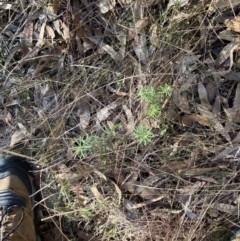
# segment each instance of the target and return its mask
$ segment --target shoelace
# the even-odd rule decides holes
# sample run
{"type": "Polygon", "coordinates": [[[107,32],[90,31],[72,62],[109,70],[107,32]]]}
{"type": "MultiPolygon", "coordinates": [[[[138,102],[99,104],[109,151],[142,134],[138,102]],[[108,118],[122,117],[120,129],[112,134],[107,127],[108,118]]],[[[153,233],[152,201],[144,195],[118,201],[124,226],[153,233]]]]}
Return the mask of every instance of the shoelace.
{"type": "MultiPolygon", "coordinates": [[[[19,227],[23,220],[24,216],[24,208],[22,206],[14,205],[10,207],[9,207],[2,216],[0,222],[0,240],[5,241],[3,240],[7,240],[8,237],[19,227]],[[15,226],[10,229],[7,227],[6,223],[3,223],[4,217],[8,215],[8,213],[10,213],[12,208],[20,208],[22,212],[21,217],[19,221],[15,226]]],[[[9,218],[7,221],[11,221],[9,218]]],[[[10,214],[9,217],[11,216],[10,214]]]]}

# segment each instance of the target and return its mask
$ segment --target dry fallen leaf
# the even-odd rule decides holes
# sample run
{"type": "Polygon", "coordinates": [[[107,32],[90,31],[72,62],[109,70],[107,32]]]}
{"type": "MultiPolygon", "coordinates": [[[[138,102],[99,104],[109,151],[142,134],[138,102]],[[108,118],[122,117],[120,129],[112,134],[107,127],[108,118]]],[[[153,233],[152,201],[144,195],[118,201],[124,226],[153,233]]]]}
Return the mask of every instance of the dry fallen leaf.
{"type": "Polygon", "coordinates": [[[209,80],[209,81],[206,86],[207,96],[208,101],[211,103],[215,98],[217,91],[217,89],[213,82],[214,81],[209,80]]]}
{"type": "MultiPolygon", "coordinates": [[[[60,164],[58,165],[59,171],[60,173],[55,176],[62,180],[63,180],[67,183],[70,190],[77,195],[83,194],[84,192],[84,191],[79,181],[79,180],[84,174],[82,173],[76,173],[72,172],[70,168],[69,168],[64,164],[60,164]]],[[[85,172],[85,176],[86,174],[85,172]]]]}
{"type": "Polygon", "coordinates": [[[45,43],[44,36],[46,24],[46,20],[42,25],[41,28],[37,43],[36,42],[36,47],[41,48],[44,44],[45,43]]]}
{"type": "Polygon", "coordinates": [[[111,110],[113,110],[119,105],[116,102],[114,103],[112,103],[105,107],[101,109],[97,112],[97,117],[96,124],[97,128],[98,128],[100,124],[103,120],[107,119],[110,114],[112,113],[111,110]]]}
{"type": "Polygon", "coordinates": [[[233,63],[233,54],[234,50],[235,50],[239,47],[240,43],[240,42],[232,42],[230,43],[222,49],[222,50],[215,61],[215,65],[218,67],[220,67],[220,65],[224,63],[228,58],[230,58],[230,62],[229,71],[232,67],[233,63]]]}
{"type": "Polygon", "coordinates": [[[223,31],[219,33],[218,37],[223,40],[226,40],[232,42],[232,41],[235,42],[239,42],[240,40],[240,36],[236,33],[232,31],[228,30],[223,30],[223,31]]]}
{"type": "Polygon", "coordinates": [[[116,0],[99,0],[99,5],[98,3],[101,13],[104,13],[102,14],[106,13],[111,10],[114,9],[114,8],[116,4],[116,0]]]}
{"type": "Polygon", "coordinates": [[[53,28],[48,25],[46,25],[46,30],[47,34],[51,39],[52,43],[54,38],[55,38],[55,34],[53,29],[51,29],[53,28]]]}
{"type": "Polygon", "coordinates": [[[173,100],[177,107],[182,111],[186,113],[190,113],[190,110],[187,98],[185,95],[180,94],[180,93],[179,89],[175,88],[173,88],[173,92],[172,97],[173,95],[173,100]]]}
{"type": "Polygon", "coordinates": [[[187,115],[183,116],[182,121],[183,126],[189,126],[193,124],[195,122],[199,123],[200,124],[205,126],[209,126],[210,127],[209,121],[207,119],[200,115],[194,114],[189,114],[191,115],[187,115]]]}
{"type": "Polygon", "coordinates": [[[212,108],[209,102],[208,97],[207,91],[205,87],[202,83],[198,83],[198,92],[199,98],[201,102],[201,106],[202,105],[207,108],[211,111],[212,108]]]}
{"type": "Polygon", "coordinates": [[[78,110],[80,121],[80,127],[82,130],[86,129],[89,124],[91,116],[90,107],[90,106],[86,101],[82,100],[80,104],[78,106],[79,109],[78,110]]]}
{"type": "Polygon", "coordinates": [[[100,192],[98,190],[97,185],[95,182],[91,187],[91,189],[90,187],[91,191],[96,198],[97,200],[102,201],[104,200],[104,198],[100,192]]]}
{"type": "Polygon", "coordinates": [[[142,30],[146,28],[149,22],[149,18],[146,17],[138,20],[137,20],[135,24],[130,28],[128,32],[127,41],[129,41],[133,39],[136,35],[141,33],[142,31],[142,30]]]}
{"type": "Polygon", "coordinates": [[[61,23],[63,31],[62,32],[62,36],[64,40],[68,43],[70,39],[70,31],[68,26],[63,22],[61,23]]]}
{"type": "Polygon", "coordinates": [[[156,47],[160,47],[160,40],[158,34],[158,24],[152,24],[152,26],[150,28],[150,41],[152,45],[156,47]]]}
{"type": "Polygon", "coordinates": [[[22,39],[25,41],[29,41],[27,42],[32,43],[33,33],[33,21],[28,20],[24,26],[23,32],[21,33],[22,39]]]}
{"type": "Polygon", "coordinates": [[[167,7],[169,8],[170,7],[176,4],[178,4],[178,6],[182,7],[186,5],[187,3],[188,5],[189,0],[170,0],[167,7]]]}
{"type": "Polygon", "coordinates": [[[123,56],[114,50],[111,46],[107,44],[102,41],[101,40],[100,42],[98,37],[94,37],[88,36],[87,38],[94,43],[99,46],[100,49],[102,49],[110,55],[114,61],[118,64],[122,61],[123,57],[123,56]]]}
{"type": "Polygon", "coordinates": [[[225,109],[225,111],[232,122],[237,123],[239,122],[240,112],[240,83],[238,83],[235,95],[234,103],[232,108],[225,109]]]}
{"type": "Polygon", "coordinates": [[[211,160],[214,162],[219,161],[230,158],[233,158],[238,151],[239,149],[239,144],[234,144],[231,148],[231,145],[229,148],[229,146],[225,148],[223,148],[223,149],[216,157],[211,160]]]}
{"type": "Polygon", "coordinates": [[[118,195],[118,205],[122,204],[121,203],[122,197],[122,193],[120,189],[117,184],[116,184],[112,181],[111,181],[114,186],[116,191],[118,195]]]}
{"type": "Polygon", "coordinates": [[[219,121],[215,115],[211,112],[205,106],[199,105],[197,107],[202,116],[207,119],[211,127],[217,131],[220,134],[228,141],[231,142],[231,139],[229,135],[225,130],[223,126],[219,121]]]}
{"type": "Polygon", "coordinates": [[[128,123],[126,125],[127,130],[127,134],[131,134],[134,130],[135,126],[134,117],[130,109],[127,109],[129,108],[125,105],[123,105],[123,110],[124,110],[127,117],[128,123]]]}
{"type": "Polygon", "coordinates": [[[214,103],[213,108],[212,110],[215,116],[219,119],[220,119],[221,115],[221,101],[219,96],[217,96],[214,103]]]}
{"type": "Polygon", "coordinates": [[[217,209],[219,211],[227,213],[233,215],[239,215],[239,207],[237,206],[232,205],[223,203],[214,203],[213,206],[213,208],[217,209]]]}
{"type": "Polygon", "coordinates": [[[15,4],[12,4],[0,2],[0,9],[5,10],[12,10],[16,12],[18,12],[20,11],[15,8],[15,4]]]}
{"type": "Polygon", "coordinates": [[[18,131],[15,131],[11,137],[10,146],[11,147],[12,147],[16,144],[18,143],[25,138],[25,136],[21,130],[16,130],[18,131]]]}
{"type": "Polygon", "coordinates": [[[147,63],[148,57],[147,42],[146,35],[144,34],[138,34],[140,35],[136,35],[134,41],[133,50],[134,48],[135,53],[140,61],[141,61],[145,64],[147,63]]]}
{"type": "Polygon", "coordinates": [[[240,16],[237,16],[233,19],[226,19],[224,22],[224,23],[228,29],[236,32],[240,33],[240,16]]]}

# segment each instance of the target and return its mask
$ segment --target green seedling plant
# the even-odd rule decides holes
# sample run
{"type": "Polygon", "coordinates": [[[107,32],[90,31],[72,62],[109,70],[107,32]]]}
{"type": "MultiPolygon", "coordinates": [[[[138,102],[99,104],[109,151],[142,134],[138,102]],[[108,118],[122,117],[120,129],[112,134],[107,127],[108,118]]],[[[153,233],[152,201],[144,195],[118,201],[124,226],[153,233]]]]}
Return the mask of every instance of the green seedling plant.
{"type": "Polygon", "coordinates": [[[133,135],[133,139],[140,145],[146,146],[150,143],[151,143],[155,135],[154,134],[151,130],[150,128],[146,127],[141,124],[139,124],[135,129],[133,135]]]}
{"type": "Polygon", "coordinates": [[[100,135],[94,133],[87,135],[84,137],[80,137],[76,140],[76,144],[74,145],[72,149],[75,156],[79,156],[81,158],[85,158],[89,156],[90,155],[98,155],[102,153],[106,153],[107,150],[112,149],[113,149],[113,143],[115,142],[116,138],[114,134],[114,132],[118,126],[119,125],[115,125],[112,129],[106,128],[104,128],[102,134],[100,135]]]}
{"type": "Polygon", "coordinates": [[[160,116],[161,112],[160,104],[170,95],[172,90],[170,85],[166,84],[164,84],[164,85],[157,89],[153,87],[150,87],[142,86],[138,89],[137,96],[140,100],[150,105],[147,113],[149,117],[156,117],[160,116]]]}

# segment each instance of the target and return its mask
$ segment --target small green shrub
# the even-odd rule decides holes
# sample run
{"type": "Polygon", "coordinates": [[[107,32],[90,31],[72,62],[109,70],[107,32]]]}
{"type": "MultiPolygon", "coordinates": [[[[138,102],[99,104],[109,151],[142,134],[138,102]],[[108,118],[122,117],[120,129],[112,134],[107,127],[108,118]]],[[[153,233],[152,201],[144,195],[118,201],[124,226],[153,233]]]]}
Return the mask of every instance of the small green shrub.
{"type": "Polygon", "coordinates": [[[114,136],[114,131],[118,126],[119,125],[115,125],[112,129],[105,128],[102,134],[100,135],[94,133],[84,136],[86,137],[81,137],[76,140],[76,143],[72,149],[74,153],[75,156],[79,156],[81,158],[85,158],[90,155],[98,155],[106,153],[107,148],[108,149],[113,149],[113,144],[116,139],[115,134],[114,136]]]}
{"type": "Polygon", "coordinates": [[[137,96],[140,100],[145,102],[150,105],[147,113],[149,117],[158,117],[161,113],[161,107],[160,109],[161,104],[170,94],[172,90],[171,86],[167,84],[165,84],[156,90],[154,87],[150,87],[142,86],[138,89],[137,96]]]}
{"type": "Polygon", "coordinates": [[[133,139],[137,141],[136,142],[140,145],[144,145],[145,146],[152,142],[152,140],[154,137],[154,135],[150,128],[144,126],[141,124],[137,126],[134,131],[133,135],[133,139]]]}

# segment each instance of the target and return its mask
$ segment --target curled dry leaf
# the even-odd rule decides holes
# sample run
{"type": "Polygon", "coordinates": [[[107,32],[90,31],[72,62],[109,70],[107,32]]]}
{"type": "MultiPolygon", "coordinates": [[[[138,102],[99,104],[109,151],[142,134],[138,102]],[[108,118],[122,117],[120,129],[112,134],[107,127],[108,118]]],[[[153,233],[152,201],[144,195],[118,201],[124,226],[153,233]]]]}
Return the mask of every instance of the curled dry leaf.
{"type": "Polygon", "coordinates": [[[149,22],[149,18],[145,17],[145,18],[140,19],[137,21],[136,21],[135,25],[131,28],[130,29],[128,33],[127,41],[129,41],[133,39],[136,35],[142,32],[142,30],[146,28],[149,22]]]}
{"type": "Polygon", "coordinates": [[[210,127],[209,121],[204,117],[200,115],[194,114],[189,114],[191,115],[186,115],[182,118],[182,122],[183,126],[189,126],[193,124],[195,122],[199,123],[200,124],[205,126],[209,126],[210,127]]]}
{"type": "Polygon", "coordinates": [[[97,123],[101,123],[103,120],[107,119],[110,114],[111,114],[111,110],[113,110],[119,105],[115,102],[113,103],[112,103],[98,111],[97,114],[97,123]]]}
{"type": "Polygon", "coordinates": [[[240,16],[237,16],[233,19],[226,19],[224,22],[224,23],[228,29],[236,32],[240,33],[240,16]]]}
{"type": "Polygon", "coordinates": [[[25,137],[24,133],[20,130],[16,130],[18,131],[15,131],[11,137],[10,146],[11,147],[12,147],[16,144],[23,140],[25,137]]]}
{"type": "Polygon", "coordinates": [[[30,133],[29,133],[24,125],[20,123],[18,123],[19,130],[17,130],[12,134],[10,143],[10,147],[14,147],[13,146],[21,141],[30,135],[30,133]]]}
{"type": "Polygon", "coordinates": [[[122,204],[121,203],[122,197],[122,193],[120,189],[117,184],[116,184],[112,181],[111,181],[114,186],[116,191],[118,195],[118,205],[122,204]]]}
{"type": "Polygon", "coordinates": [[[116,4],[116,0],[99,0],[99,5],[98,3],[101,13],[103,13],[104,14],[113,9],[114,9],[114,8],[116,4]]]}
{"type": "Polygon", "coordinates": [[[230,58],[230,62],[229,71],[232,67],[233,63],[233,54],[234,50],[235,50],[239,47],[240,43],[240,42],[232,42],[230,43],[222,49],[222,50],[215,61],[215,65],[218,67],[222,64],[229,58],[230,58]]]}
{"type": "Polygon", "coordinates": [[[48,25],[46,25],[46,30],[47,34],[51,39],[52,43],[54,38],[55,38],[55,34],[53,29],[51,29],[53,28],[48,25]]]}
{"type": "Polygon", "coordinates": [[[104,198],[100,192],[98,190],[97,185],[95,182],[91,187],[91,191],[98,201],[103,201],[104,199],[104,198]]]}

